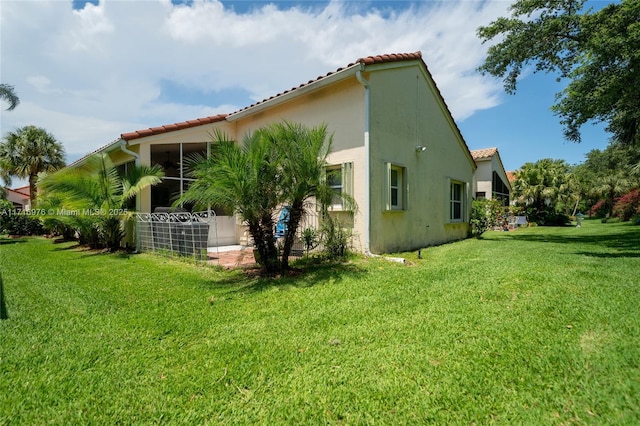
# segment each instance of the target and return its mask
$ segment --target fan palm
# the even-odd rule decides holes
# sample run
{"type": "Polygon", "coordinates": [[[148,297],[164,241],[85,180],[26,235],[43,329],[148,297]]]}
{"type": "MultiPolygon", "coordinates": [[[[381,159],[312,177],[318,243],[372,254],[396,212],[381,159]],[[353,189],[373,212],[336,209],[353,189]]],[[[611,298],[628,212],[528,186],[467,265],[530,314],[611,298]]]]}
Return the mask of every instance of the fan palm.
{"type": "Polygon", "coordinates": [[[51,172],[64,167],[64,148],[54,137],[44,129],[35,126],[29,125],[8,133],[4,140],[0,144],[0,176],[10,186],[12,176],[23,178],[28,178],[30,190],[30,200],[32,206],[36,196],[36,185],[38,174],[42,172],[51,172]]]}

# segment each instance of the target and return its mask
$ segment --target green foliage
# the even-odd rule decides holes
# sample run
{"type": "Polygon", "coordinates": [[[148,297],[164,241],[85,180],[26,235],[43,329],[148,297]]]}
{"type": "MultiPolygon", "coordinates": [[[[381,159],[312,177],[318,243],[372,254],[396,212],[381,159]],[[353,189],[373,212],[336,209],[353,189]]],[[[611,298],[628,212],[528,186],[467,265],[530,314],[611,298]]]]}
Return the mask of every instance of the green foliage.
{"type": "Polygon", "coordinates": [[[0,86],[0,99],[6,100],[9,104],[6,110],[10,111],[16,108],[20,102],[19,98],[15,92],[14,86],[8,84],[2,83],[0,86]]]}
{"type": "Polygon", "coordinates": [[[519,0],[510,6],[511,17],[502,17],[478,30],[479,37],[485,42],[495,39],[500,41],[489,47],[487,58],[479,70],[504,79],[505,91],[515,93],[518,77],[532,65],[535,71],[559,72],[562,78],[569,78],[569,83],[563,91],[557,95],[557,103],[552,107],[565,127],[565,137],[572,141],[580,141],[579,127],[590,121],[606,122],[615,139],[627,144],[634,144],[640,141],[640,75],[637,71],[640,65],[640,2],[633,0],[624,0],[606,6],[598,11],[584,9],[585,0],[519,0]]]}
{"type": "Polygon", "coordinates": [[[580,181],[571,172],[570,166],[563,160],[542,159],[534,163],[526,163],[516,173],[516,179],[513,183],[513,196],[518,206],[526,209],[526,213],[530,222],[534,222],[540,225],[553,225],[565,223],[569,220],[568,215],[573,214],[581,193],[580,181]]]}
{"type": "Polygon", "coordinates": [[[128,167],[126,176],[121,176],[107,153],[98,153],[89,157],[78,167],[64,169],[56,173],[43,177],[38,185],[43,191],[42,204],[49,209],[63,210],[70,213],[59,215],[53,220],[63,225],[72,226],[78,233],[81,244],[88,244],[93,247],[105,246],[112,251],[119,250],[124,234],[121,222],[129,217],[133,212],[126,209],[127,203],[146,187],[159,183],[163,174],[160,166],[142,166],[128,167]]]}
{"type": "Polygon", "coordinates": [[[482,199],[484,200],[473,200],[470,222],[473,235],[478,238],[486,231],[491,229],[499,224],[504,215],[504,206],[497,200],[482,199]]]}
{"type": "Polygon", "coordinates": [[[7,200],[0,199],[0,234],[28,236],[35,235],[42,235],[44,232],[43,226],[38,217],[18,211],[14,208],[13,204],[7,200]]]}
{"type": "Polygon", "coordinates": [[[21,178],[29,179],[31,205],[33,209],[36,195],[36,182],[40,172],[52,172],[64,167],[64,148],[55,138],[52,134],[48,133],[45,129],[30,125],[8,133],[0,144],[0,176],[7,184],[11,184],[11,178],[15,176],[21,178]]]}
{"type": "Polygon", "coordinates": [[[308,254],[310,250],[314,249],[318,245],[319,241],[319,237],[318,233],[314,228],[308,227],[303,230],[302,235],[302,239],[304,243],[306,253],[308,254]]]}
{"type": "Polygon", "coordinates": [[[337,218],[333,217],[329,214],[325,214],[325,216],[322,220],[321,225],[321,231],[323,247],[323,254],[330,261],[346,259],[349,253],[352,236],[352,232],[351,228],[347,227],[337,218]]]}
{"type": "Polygon", "coordinates": [[[44,228],[39,218],[34,216],[23,213],[16,213],[6,214],[0,213],[0,234],[17,235],[23,236],[42,235],[44,234],[44,228]]]}
{"type": "Polygon", "coordinates": [[[212,139],[214,143],[210,157],[193,156],[188,159],[187,166],[190,176],[196,179],[175,205],[188,202],[204,207],[209,205],[234,210],[247,224],[257,250],[259,262],[268,273],[275,273],[289,268],[288,260],[302,219],[309,209],[313,207],[312,198],[318,200],[320,204],[328,204],[332,192],[325,179],[326,159],[331,147],[331,141],[325,125],[311,128],[285,121],[264,127],[245,137],[241,144],[236,143],[220,132],[214,133],[212,139]],[[289,210],[285,235],[279,251],[275,242],[274,233],[277,217],[283,205],[289,210]]]}

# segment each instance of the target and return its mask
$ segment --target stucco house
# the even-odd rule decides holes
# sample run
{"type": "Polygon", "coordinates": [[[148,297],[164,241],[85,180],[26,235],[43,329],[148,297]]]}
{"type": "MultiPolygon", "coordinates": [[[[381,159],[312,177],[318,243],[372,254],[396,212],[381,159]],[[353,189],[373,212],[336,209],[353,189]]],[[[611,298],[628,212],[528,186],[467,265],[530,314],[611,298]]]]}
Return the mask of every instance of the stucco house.
{"type": "MultiPolygon", "coordinates": [[[[336,70],[230,114],[223,114],[126,133],[99,150],[109,152],[114,161],[124,167],[134,161],[144,164],[162,164],[166,174],[163,183],[144,192],[137,198],[137,208],[143,212],[152,212],[159,207],[169,206],[176,195],[188,187],[190,181],[181,167],[183,157],[194,152],[206,152],[212,130],[218,129],[240,142],[245,134],[262,126],[284,120],[315,126],[325,122],[333,136],[333,149],[328,159],[329,167],[340,172],[333,183],[336,190],[349,193],[357,202],[358,212],[349,220],[353,229],[355,249],[365,253],[387,253],[413,249],[465,238],[469,231],[469,217],[473,178],[476,164],[420,53],[421,52],[364,57],[336,70]]],[[[217,211],[218,244],[237,244],[243,242],[245,227],[234,217],[217,211]]],[[[332,214],[348,216],[335,204],[332,214]]]]}
{"type": "Polygon", "coordinates": [[[498,151],[496,147],[486,149],[472,150],[471,154],[476,163],[477,167],[473,177],[473,195],[475,199],[498,199],[504,206],[508,206],[510,202],[511,187],[511,183],[505,170],[498,151]]]}

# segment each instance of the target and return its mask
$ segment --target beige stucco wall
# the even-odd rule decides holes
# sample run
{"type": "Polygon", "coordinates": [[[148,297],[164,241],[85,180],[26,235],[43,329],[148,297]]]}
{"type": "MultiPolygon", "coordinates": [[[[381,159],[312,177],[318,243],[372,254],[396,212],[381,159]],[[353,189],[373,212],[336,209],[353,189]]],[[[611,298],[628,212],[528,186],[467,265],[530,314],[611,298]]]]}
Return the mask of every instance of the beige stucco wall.
{"type": "Polygon", "coordinates": [[[475,192],[485,192],[485,196],[488,200],[492,198],[492,161],[486,160],[476,161],[477,169],[474,175],[474,191],[472,195],[475,197],[475,192]]]}
{"type": "Polygon", "coordinates": [[[353,162],[354,199],[361,211],[353,218],[354,250],[362,251],[365,228],[362,209],[365,203],[364,182],[365,174],[364,127],[364,90],[353,74],[345,80],[272,107],[258,113],[235,120],[231,117],[235,126],[235,133],[240,140],[246,134],[264,126],[284,120],[300,123],[309,127],[327,124],[329,133],[332,137],[332,149],[328,159],[328,165],[339,165],[346,162],[353,162]]]}
{"type": "Polygon", "coordinates": [[[384,67],[369,74],[371,100],[371,252],[384,253],[408,250],[465,238],[468,232],[469,192],[472,180],[473,162],[463,141],[458,137],[453,123],[441,104],[421,66],[417,62],[410,66],[395,68],[384,67]],[[406,209],[399,211],[385,211],[384,200],[385,165],[388,161],[406,168],[408,193],[406,209]],[[465,182],[465,220],[461,223],[449,223],[449,189],[450,179],[465,182]],[[416,152],[416,146],[426,146],[425,152],[416,152]]]}

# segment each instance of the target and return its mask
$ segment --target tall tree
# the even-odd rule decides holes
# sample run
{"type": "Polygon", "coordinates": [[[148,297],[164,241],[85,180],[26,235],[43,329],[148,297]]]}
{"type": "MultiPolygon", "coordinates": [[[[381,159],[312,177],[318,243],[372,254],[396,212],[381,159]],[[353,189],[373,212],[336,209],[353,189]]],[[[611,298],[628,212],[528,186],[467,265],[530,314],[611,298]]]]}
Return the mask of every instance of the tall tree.
{"type": "Polygon", "coordinates": [[[8,133],[0,144],[0,176],[10,186],[12,177],[28,178],[30,190],[30,199],[32,207],[36,196],[36,185],[38,173],[55,171],[65,166],[65,155],[63,145],[56,140],[54,136],[42,128],[29,125],[8,133]]]}
{"type": "Polygon", "coordinates": [[[144,188],[160,183],[161,178],[164,174],[160,165],[128,167],[126,175],[120,175],[107,153],[98,153],[88,157],[80,167],[67,168],[45,177],[40,181],[40,185],[45,191],[49,192],[48,197],[53,193],[60,199],[60,207],[73,211],[86,211],[91,212],[88,216],[87,221],[97,223],[103,243],[112,251],[117,250],[124,235],[121,222],[126,215],[124,211],[127,201],[133,198],[144,188]]]}
{"type": "Polygon", "coordinates": [[[19,98],[15,92],[14,87],[8,84],[1,83],[0,86],[0,99],[6,100],[9,104],[7,110],[10,111],[15,109],[20,102],[19,98]]]}
{"type": "Polygon", "coordinates": [[[516,173],[516,179],[513,184],[513,195],[517,203],[530,208],[534,216],[534,222],[538,216],[542,222],[547,211],[555,211],[559,200],[567,200],[574,199],[572,194],[568,193],[574,186],[569,185],[570,169],[569,165],[563,160],[542,159],[535,163],[525,163],[516,173]]]}
{"type": "Polygon", "coordinates": [[[558,72],[562,78],[570,79],[567,87],[557,95],[557,103],[552,107],[565,127],[564,136],[571,141],[580,142],[580,127],[587,122],[606,122],[615,139],[626,144],[638,143],[640,139],[640,45],[640,3],[636,0],[622,0],[596,11],[584,8],[586,0],[517,0],[510,8],[511,16],[499,18],[488,25],[478,29],[478,36],[485,42],[496,39],[502,40],[489,48],[487,57],[479,71],[503,78],[505,90],[509,93],[515,93],[518,77],[532,65],[535,71],[558,72]]]}

